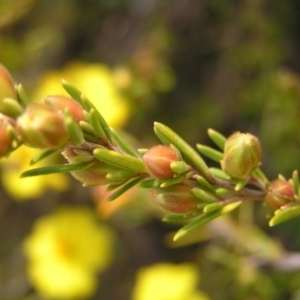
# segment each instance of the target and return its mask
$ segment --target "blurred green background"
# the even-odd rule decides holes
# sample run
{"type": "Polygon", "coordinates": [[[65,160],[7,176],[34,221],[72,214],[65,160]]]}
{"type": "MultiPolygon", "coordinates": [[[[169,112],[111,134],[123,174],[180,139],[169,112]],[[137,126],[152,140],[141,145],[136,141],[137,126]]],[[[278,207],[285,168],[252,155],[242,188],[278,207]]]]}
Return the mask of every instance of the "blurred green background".
{"type": "MultiPolygon", "coordinates": [[[[237,130],[251,132],[260,138],[263,150],[262,168],[270,179],[276,178],[279,173],[288,178],[293,170],[300,167],[300,76],[300,30],[300,4],[296,1],[247,0],[243,1],[199,0],[0,0],[0,61],[11,73],[16,82],[21,82],[32,102],[49,94],[62,93],[59,89],[60,79],[67,79],[95,101],[111,126],[130,134],[135,146],[142,148],[158,143],[152,131],[153,121],[159,121],[171,127],[193,145],[197,142],[211,144],[206,135],[207,128],[214,128],[227,136],[237,130]]],[[[0,219],[0,300],[80,299],[123,300],[169,300],[234,299],[266,300],[300,299],[300,218],[274,228],[267,227],[267,210],[259,204],[246,204],[231,216],[213,222],[181,242],[172,243],[172,235],[179,227],[161,223],[162,214],[154,207],[146,191],[135,190],[113,203],[105,203],[106,192],[100,188],[86,189],[69,176],[65,176],[21,181],[17,177],[28,165],[33,152],[24,149],[1,162],[0,219]],[[51,249],[52,227],[62,228],[67,241],[79,229],[74,248],[89,245],[84,232],[85,225],[74,223],[67,225],[56,216],[61,206],[67,217],[75,210],[84,221],[86,208],[97,217],[97,226],[110,232],[99,239],[109,248],[104,251],[102,246],[93,246],[106,263],[94,262],[99,267],[76,279],[68,278],[69,263],[85,260],[74,256],[67,248],[51,249]],[[163,268],[153,269],[153,278],[166,271],[166,282],[153,280],[144,271],[156,265],[163,268]],[[65,269],[55,268],[49,273],[54,263],[68,265],[65,269]],[[50,260],[58,253],[63,253],[65,260],[50,260]],[[56,280],[64,283],[62,289],[56,280]],[[51,238],[43,240],[48,233],[51,238]]],[[[85,250],[76,254],[88,257],[96,255],[85,250]]],[[[63,159],[54,157],[52,163],[63,159]]]]}

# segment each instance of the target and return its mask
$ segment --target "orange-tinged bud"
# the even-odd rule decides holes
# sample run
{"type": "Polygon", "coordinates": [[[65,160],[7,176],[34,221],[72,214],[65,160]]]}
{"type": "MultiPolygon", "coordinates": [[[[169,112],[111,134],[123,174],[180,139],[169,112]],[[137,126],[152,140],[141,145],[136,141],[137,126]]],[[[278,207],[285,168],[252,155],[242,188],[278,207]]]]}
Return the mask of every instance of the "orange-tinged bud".
{"type": "Polygon", "coordinates": [[[198,210],[198,205],[199,203],[197,199],[191,191],[193,187],[185,183],[181,183],[164,188],[156,188],[149,192],[154,201],[165,211],[172,214],[190,214],[198,210]]]}
{"type": "Polygon", "coordinates": [[[234,178],[241,179],[246,179],[249,174],[257,167],[260,165],[261,157],[261,146],[259,141],[253,134],[236,132],[229,137],[226,141],[224,149],[224,157],[221,162],[221,166],[223,170],[229,175],[234,178]]]}
{"type": "Polygon", "coordinates": [[[1,64],[0,65],[0,112],[6,115],[10,116],[11,114],[9,109],[5,104],[4,106],[3,100],[6,98],[17,99],[17,95],[13,80],[10,74],[6,68],[1,64]]]}
{"type": "Polygon", "coordinates": [[[166,146],[158,145],[157,145],[148,150],[144,156],[143,155],[143,159],[145,163],[147,169],[152,176],[158,178],[169,178],[173,176],[175,172],[171,169],[170,164],[175,161],[179,160],[178,154],[171,148],[166,146]]]}
{"type": "Polygon", "coordinates": [[[112,166],[98,160],[94,158],[92,154],[88,152],[84,153],[83,151],[77,151],[77,149],[70,148],[66,148],[62,154],[67,160],[71,164],[78,163],[78,159],[83,159],[85,156],[85,160],[88,161],[95,162],[89,168],[75,171],[71,172],[72,176],[79,181],[85,186],[93,186],[106,185],[113,182],[107,178],[107,174],[111,172],[116,170],[116,168],[112,166]]]}
{"type": "Polygon", "coordinates": [[[69,138],[65,128],[62,114],[58,112],[55,108],[45,104],[37,103],[31,103],[26,109],[22,115],[17,119],[17,124],[16,128],[24,143],[28,146],[38,148],[58,148],[62,146],[66,143],[69,138]]]}
{"type": "Polygon", "coordinates": [[[12,147],[13,135],[8,131],[13,128],[14,120],[1,116],[0,119],[0,157],[2,157],[8,154],[10,151],[12,147]]]}
{"type": "Polygon", "coordinates": [[[84,120],[84,111],[82,107],[80,106],[78,102],[71,98],[63,96],[56,95],[54,96],[48,96],[44,98],[44,102],[52,106],[58,110],[62,112],[64,112],[66,108],[70,111],[75,121],[78,122],[82,120],[84,120]]]}
{"type": "Polygon", "coordinates": [[[283,206],[288,204],[294,201],[294,196],[295,194],[292,185],[287,181],[279,179],[278,179],[271,182],[268,188],[268,192],[265,198],[266,203],[273,209],[276,210],[283,206]]]}

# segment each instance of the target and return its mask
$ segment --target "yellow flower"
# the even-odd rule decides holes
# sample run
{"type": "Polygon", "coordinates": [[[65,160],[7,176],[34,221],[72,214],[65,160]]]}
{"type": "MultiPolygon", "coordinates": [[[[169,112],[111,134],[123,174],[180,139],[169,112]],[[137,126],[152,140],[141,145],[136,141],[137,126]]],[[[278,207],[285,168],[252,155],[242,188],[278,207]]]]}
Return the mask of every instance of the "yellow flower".
{"type": "Polygon", "coordinates": [[[106,226],[98,224],[93,211],[87,208],[79,208],[63,207],[53,214],[42,218],[38,220],[34,227],[33,233],[25,240],[24,245],[25,253],[29,262],[28,272],[29,278],[38,292],[47,299],[65,299],[84,298],[89,296],[97,289],[96,272],[103,270],[111,263],[112,257],[112,233],[106,226]]]}
{"type": "Polygon", "coordinates": [[[158,263],[158,264],[148,267],[140,269],[137,274],[137,280],[133,292],[133,300],[188,300],[208,300],[208,298],[202,293],[196,290],[196,286],[199,280],[199,274],[195,266],[187,263],[178,265],[169,263],[158,263]]]}
{"type": "Polygon", "coordinates": [[[117,88],[116,85],[113,71],[108,66],[101,64],[90,64],[83,62],[72,62],[63,69],[54,71],[50,71],[45,74],[40,83],[34,97],[37,100],[48,95],[67,95],[61,85],[61,79],[63,79],[75,86],[92,102],[104,117],[111,127],[120,127],[125,124],[129,116],[129,104],[127,100],[120,92],[117,88]]]}
{"type": "MultiPolygon", "coordinates": [[[[11,153],[8,159],[3,158],[1,161],[1,180],[4,187],[7,191],[14,199],[19,200],[23,200],[37,198],[43,194],[45,190],[49,188],[57,190],[62,191],[66,190],[69,186],[69,181],[68,177],[64,174],[56,174],[44,176],[40,176],[24,178],[19,178],[21,173],[29,169],[29,163],[32,158],[36,155],[42,151],[35,149],[23,146],[22,146],[15,151],[11,153]]],[[[39,166],[45,165],[49,164],[49,160],[45,159],[39,166]]]]}

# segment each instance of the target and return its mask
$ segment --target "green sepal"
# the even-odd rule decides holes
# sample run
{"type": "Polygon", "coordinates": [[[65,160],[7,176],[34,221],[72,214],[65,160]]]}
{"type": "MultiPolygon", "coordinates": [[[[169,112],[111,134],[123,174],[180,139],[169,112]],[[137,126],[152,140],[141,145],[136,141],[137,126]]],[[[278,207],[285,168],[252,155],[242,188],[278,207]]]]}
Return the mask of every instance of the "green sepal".
{"type": "Polygon", "coordinates": [[[223,158],[223,153],[208,146],[207,146],[200,144],[195,145],[200,153],[214,161],[219,163],[223,158]]]}
{"type": "Polygon", "coordinates": [[[98,148],[93,151],[93,155],[99,160],[119,168],[137,173],[147,173],[146,168],[143,161],[135,157],[122,154],[118,152],[106,149],[105,149],[98,148]]]}
{"type": "Polygon", "coordinates": [[[67,109],[64,113],[64,121],[65,127],[69,135],[71,140],[75,145],[79,145],[83,143],[84,139],[83,133],[80,126],[74,119],[72,116],[71,112],[68,110],[67,109]]]}
{"type": "Polygon", "coordinates": [[[208,135],[213,142],[222,150],[224,150],[224,148],[226,141],[227,140],[225,136],[224,136],[220,133],[210,128],[208,130],[208,135]]]}
{"type": "Polygon", "coordinates": [[[210,203],[215,203],[216,201],[216,200],[215,196],[210,193],[207,192],[199,188],[193,188],[191,191],[194,195],[195,196],[201,201],[199,202],[210,203]]]}
{"type": "Polygon", "coordinates": [[[222,208],[210,211],[210,212],[202,214],[200,217],[192,221],[186,225],[181,228],[175,235],[173,239],[175,241],[184,236],[190,232],[205,224],[222,215],[230,212],[239,206],[242,202],[243,201],[238,201],[223,206],[222,208]]]}
{"type": "Polygon", "coordinates": [[[133,179],[129,181],[119,188],[119,189],[109,196],[107,200],[110,201],[112,201],[116,199],[124,193],[139,183],[143,178],[139,176],[139,177],[133,179]]]}
{"type": "Polygon", "coordinates": [[[165,216],[164,216],[162,220],[164,222],[178,222],[178,223],[182,222],[186,222],[190,220],[195,218],[197,216],[193,215],[189,216],[190,215],[180,215],[170,214],[165,216]]]}
{"type": "Polygon", "coordinates": [[[72,98],[76,101],[83,107],[88,111],[84,106],[81,99],[82,92],[76,88],[76,87],[69,83],[65,80],[61,80],[61,82],[62,86],[71,97],[72,98]]]}
{"type": "Polygon", "coordinates": [[[229,179],[229,176],[222,170],[218,168],[212,168],[214,167],[210,168],[211,173],[216,177],[220,179],[227,180],[229,179]]]}
{"type": "Polygon", "coordinates": [[[92,108],[90,111],[90,117],[93,128],[98,137],[102,140],[107,140],[106,134],[105,133],[102,127],[99,117],[99,113],[96,109],[92,108]]]}
{"type": "Polygon", "coordinates": [[[65,173],[79,170],[86,169],[93,165],[95,163],[93,162],[83,162],[85,163],[75,164],[69,164],[57,165],[42,167],[25,171],[20,176],[20,178],[30,177],[35,176],[51,174],[58,173],[65,173]]]}
{"type": "Polygon", "coordinates": [[[293,170],[292,177],[292,184],[296,197],[300,197],[299,184],[299,177],[298,172],[296,169],[294,172],[293,170]]]}
{"type": "Polygon", "coordinates": [[[171,161],[170,167],[172,170],[173,171],[178,174],[182,174],[185,173],[190,170],[190,166],[185,163],[184,161],[173,161],[172,163],[171,161]]]}
{"type": "Polygon", "coordinates": [[[215,193],[215,189],[207,180],[202,177],[203,176],[198,175],[196,178],[197,181],[201,188],[211,193],[215,193]]]}
{"type": "Polygon", "coordinates": [[[220,209],[219,209],[206,214],[202,214],[201,216],[194,220],[189,223],[181,228],[174,236],[173,240],[175,241],[181,238],[186,235],[190,232],[207,223],[218,217],[222,214],[220,209]]]}
{"type": "Polygon", "coordinates": [[[171,129],[163,124],[156,122],[154,124],[154,130],[158,138],[160,138],[162,142],[167,141],[168,141],[169,145],[172,144],[176,147],[187,161],[191,163],[194,167],[200,171],[205,178],[209,179],[213,179],[210,171],[204,161],[196,151],[187,143],[176,133],[171,129]]]}
{"type": "Polygon", "coordinates": [[[94,110],[93,114],[98,118],[101,125],[103,131],[108,140],[113,143],[113,141],[111,131],[109,126],[101,114],[91,102],[82,94],[81,97],[82,102],[89,110],[91,114],[91,110],[94,110]]]}
{"type": "Polygon", "coordinates": [[[215,210],[219,209],[223,206],[222,203],[218,202],[219,203],[212,203],[205,205],[205,208],[204,206],[203,211],[204,213],[208,213],[215,210]]]}
{"type": "Polygon", "coordinates": [[[279,209],[275,211],[274,216],[270,219],[269,224],[270,227],[272,227],[279,224],[289,220],[300,215],[300,205],[296,205],[282,210],[283,209],[279,209]]]}
{"type": "Polygon", "coordinates": [[[56,149],[48,149],[38,154],[31,159],[30,164],[31,165],[33,165],[39,162],[53,154],[58,152],[58,150],[56,149]]]}
{"type": "Polygon", "coordinates": [[[17,117],[21,115],[23,112],[23,108],[19,102],[15,99],[11,98],[5,98],[2,100],[2,104],[5,108],[5,111],[7,111],[9,116],[13,117],[17,117]]]}
{"type": "Polygon", "coordinates": [[[22,85],[23,84],[19,84],[16,86],[16,90],[18,98],[18,99],[20,103],[23,108],[26,108],[29,102],[24,89],[22,85]]]}
{"type": "Polygon", "coordinates": [[[117,145],[123,152],[135,157],[140,158],[139,154],[134,151],[130,146],[129,144],[124,141],[121,137],[114,129],[110,128],[112,136],[114,140],[114,141],[117,145]]]}

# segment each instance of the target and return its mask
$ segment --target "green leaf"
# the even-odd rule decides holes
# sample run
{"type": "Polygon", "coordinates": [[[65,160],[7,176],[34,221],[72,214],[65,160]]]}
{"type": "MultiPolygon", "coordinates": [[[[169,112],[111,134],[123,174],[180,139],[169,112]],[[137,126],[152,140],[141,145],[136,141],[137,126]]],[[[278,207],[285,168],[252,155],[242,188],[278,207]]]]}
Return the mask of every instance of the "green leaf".
{"type": "Polygon", "coordinates": [[[143,178],[139,176],[140,177],[135,178],[131,180],[126,183],[115,192],[108,197],[108,201],[112,201],[116,199],[124,193],[130,189],[134,186],[138,184],[143,178]]]}
{"type": "Polygon", "coordinates": [[[253,175],[258,178],[266,185],[270,184],[269,183],[269,181],[265,174],[264,174],[260,168],[255,168],[253,172],[253,175]]]}
{"type": "Polygon", "coordinates": [[[279,224],[289,220],[300,215],[300,205],[296,205],[285,209],[283,210],[280,209],[275,211],[275,215],[271,218],[269,222],[269,226],[272,227],[279,224]]]}
{"type": "Polygon", "coordinates": [[[143,161],[135,157],[122,154],[118,152],[106,149],[102,149],[98,148],[93,151],[94,156],[101,161],[122,169],[138,173],[145,173],[147,172],[143,161]]]}
{"type": "Polygon", "coordinates": [[[212,203],[208,204],[203,208],[203,212],[206,213],[208,213],[215,210],[219,209],[223,206],[222,203],[218,202],[219,203],[212,203]]]}
{"type": "Polygon", "coordinates": [[[300,196],[299,192],[300,194],[299,185],[299,178],[298,171],[294,170],[296,171],[293,171],[292,176],[292,182],[294,190],[296,196],[298,197],[300,196]]]}
{"type": "Polygon", "coordinates": [[[31,159],[30,164],[31,165],[33,165],[39,162],[49,156],[53,154],[58,152],[58,150],[56,149],[49,149],[45,151],[40,153],[31,159]]]}
{"type": "Polygon", "coordinates": [[[219,163],[223,158],[223,153],[212,148],[211,147],[200,144],[197,144],[196,146],[199,152],[212,160],[219,163]]]}
{"type": "Polygon", "coordinates": [[[95,109],[93,107],[90,111],[90,116],[93,128],[98,137],[102,140],[106,140],[107,138],[105,133],[102,127],[99,116],[99,112],[95,109]]]}
{"type": "Polygon", "coordinates": [[[165,216],[164,217],[162,220],[164,222],[186,222],[190,220],[195,218],[195,216],[180,215],[170,214],[165,216]]]}
{"type": "Polygon", "coordinates": [[[202,215],[198,218],[192,221],[186,225],[181,228],[175,235],[173,239],[175,241],[181,238],[186,235],[190,232],[203,225],[218,217],[222,214],[222,213],[220,209],[202,215]]]}
{"type": "Polygon", "coordinates": [[[227,140],[225,136],[224,136],[220,133],[210,128],[208,130],[208,135],[215,144],[222,150],[224,150],[224,148],[226,141],[227,140]]]}
{"type": "Polygon", "coordinates": [[[156,179],[151,178],[148,178],[144,179],[144,180],[140,182],[139,187],[144,188],[150,189],[152,188],[156,188],[157,186],[156,181],[157,183],[156,179]]]}
{"type": "Polygon", "coordinates": [[[207,203],[215,203],[216,201],[216,199],[214,195],[203,190],[199,188],[194,188],[191,190],[194,195],[202,202],[207,203]]]}
{"type": "Polygon", "coordinates": [[[24,89],[22,85],[23,84],[18,84],[20,85],[17,85],[16,89],[18,97],[18,99],[23,108],[26,108],[28,104],[29,103],[24,89]]]}
{"type": "Polygon", "coordinates": [[[205,178],[213,180],[213,177],[204,161],[196,151],[187,143],[176,133],[171,129],[163,124],[155,122],[154,125],[154,130],[156,134],[160,140],[162,137],[162,141],[163,143],[166,139],[167,140],[169,144],[173,144],[180,152],[187,161],[192,163],[193,166],[200,171],[205,178]]]}
{"type": "Polygon", "coordinates": [[[175,235],[174,237],[174,241],[175,241],[184,236],[190,232],[203,225],[222,215],[230,212],[239,206],[242,202],[243,201],[239,201],[231,203],[225,205],[221,208],[213,210],[203,214],[198,218],[192,221],[186,225],[181,228],[175,235]]]}
{"type": "Polygon", "coordinates": [[[139,154],[135,152],[127,142],[125,142],[117,132],[111,128],[111,133],[115,142],[117,145],[123,152],[135,157],[140,158],[139,154]]]}
{"type": "Polygon", "coordinates": [[[136,173],[134,173],[130,171],[119,169],[121,170],[116,170],[108,173],[106,176],[107,179],[114,181],[127,180],[136,176],[136,173]]]}
{"type": "MultiPolygon", "coordinates": [[[[82,92],[76,88],[76,87],[64,80],[61,80],[62,85],[63,87],[71,97],[72,98],[76,101],[83,107],[86,109],[83,104],[81,98],[82,92]]],[[[88,109],[87,111],[89,111],[88,109]]]]}
{"type": "Polygon", "coordinates": [[[15,117],[17,117],[23,113],[23,108],[19,102],[15,99],[11,98],[6,98],[2,99],[2,105],[4,106],[6,111],[9,112],[9,115],[15,117]]]}
{"type": "Polygon", "coordinates": [[[20,178],[43,175],[58,173],[62,173],[75,171],[89,168],[91,166],[95,163],[93,162],[83,162],[85,163],[75,164],[67,164],[50,166],[42,167],[25,171],[20,176],[20,178]]]}
{"type": "Polygon", "coordinates": [[[201,188],[202,189],[203,189],[211,193],[215,193],[215,188],[206,180],[201,176],[199,174],[196,179],[201,188]]]}
{"type": "Polygon", "coordinates": [[[228,180],[229,176],[222,170],[218,168],[210,168],[211,173],[216,177],[220,179],[227,180],[228,180]]]}
{"type": "Polygon", "coordinates": [[[113,143],[112,134],[109,126],[101,114],[91,102],[83,95],[81,95],[81,99],[84,105],[89,108],[90,114],[92,109],[93,110],[94,110],[93,114],[98,118],[101,125],[103,131],[108,140],[113,143]]]}
{"type": "Polygon", "coordinates": [[[183,161],[173,161],[172,163],[171,161],[170,167],[172,170],[174,172],[178,174],[183,174],[190,170],[190,166],[188,165],[183,161]]]}
{"type": "Polygon", "coordinates": [[[83,133],[80,126],[74,119],[72,116],[71,112],[68,110],[66,110],[64,116],[64,121],[65,127],[69,135],[71,140],[75,145],[79,145],[83,143],[84,139],[83,133]]]}
{"type": "Polygon", "coordinates": [[[172,178],[164,179],[159,179],[156,181],[162,182],[158,185],[162,188],[165,188],[179,183],[183,181],[186,177],[185,174],[183,175],[172,178]]]}

